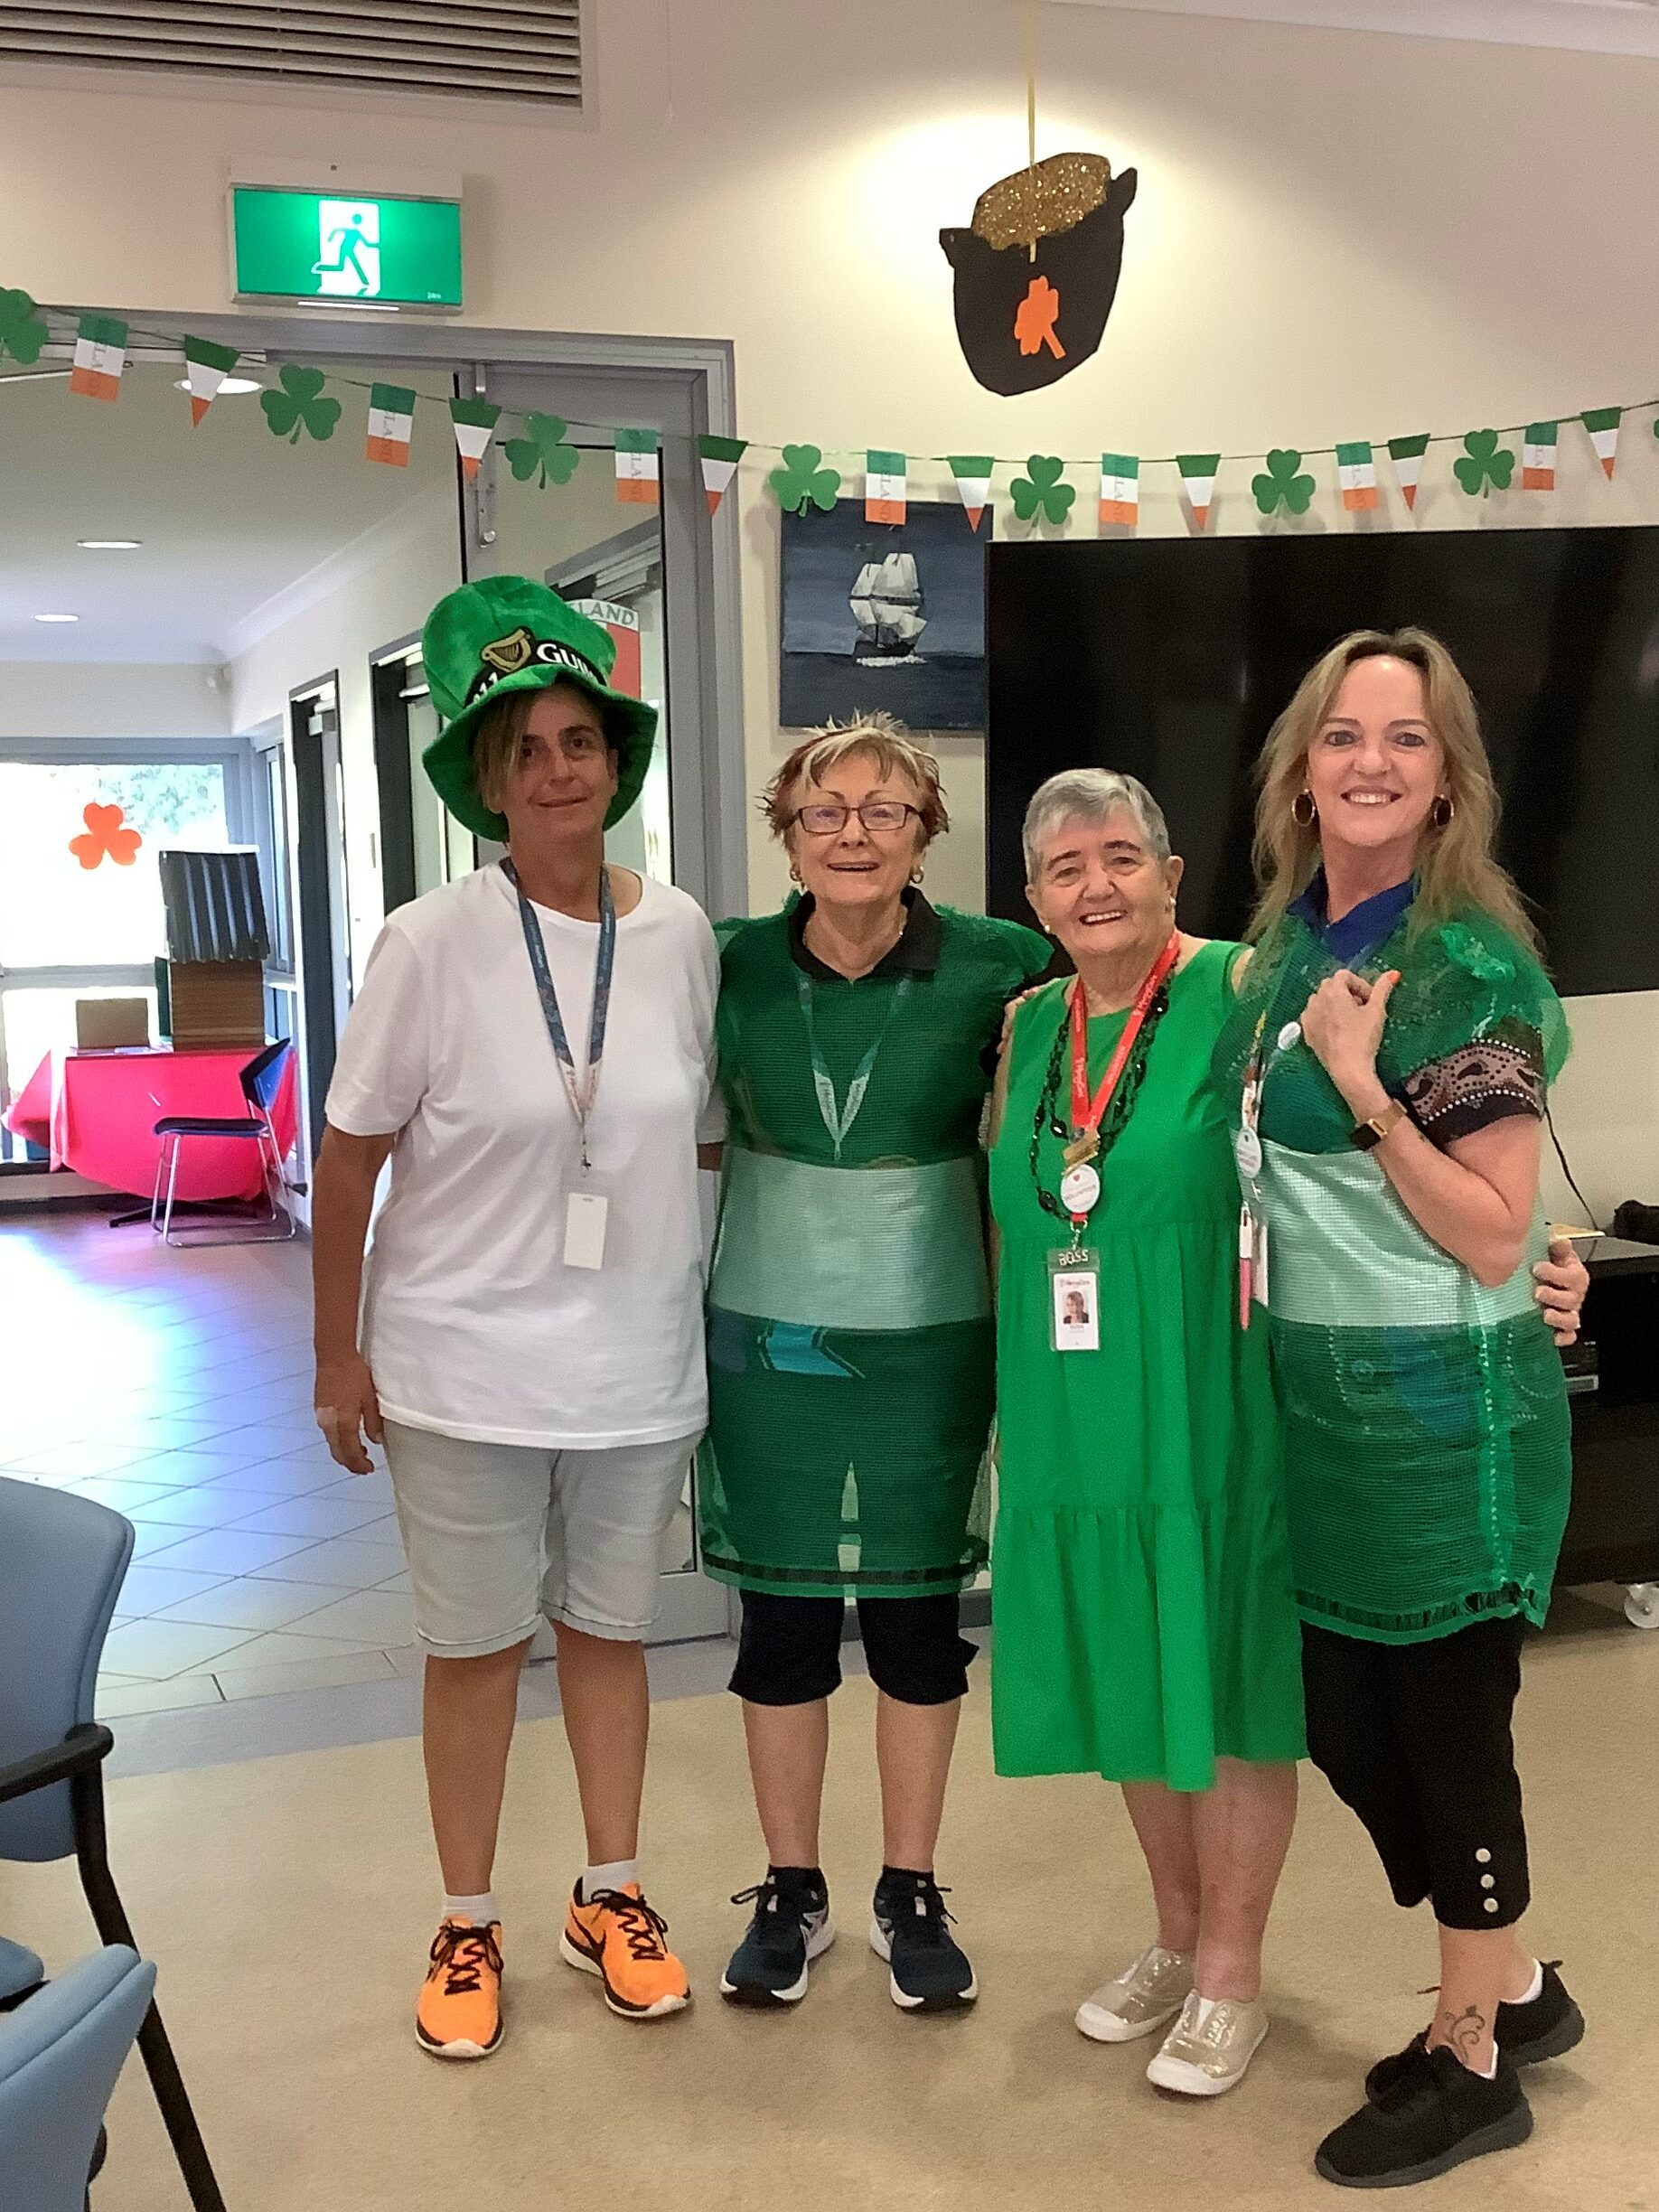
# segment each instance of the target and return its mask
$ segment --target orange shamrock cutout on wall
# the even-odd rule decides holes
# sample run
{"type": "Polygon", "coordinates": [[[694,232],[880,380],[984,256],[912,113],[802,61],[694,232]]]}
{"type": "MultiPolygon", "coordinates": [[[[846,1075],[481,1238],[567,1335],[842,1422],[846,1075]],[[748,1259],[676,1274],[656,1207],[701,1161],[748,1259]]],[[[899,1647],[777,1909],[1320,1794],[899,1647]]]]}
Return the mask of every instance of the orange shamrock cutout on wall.
{"type": "Polygon", "coordinates": [[[86,871],[98,867],[107,856],[120,867],[132,867],[143,840],[141,833],[125,824],[125,812],[121,805],[90,802],[82,810],[86,831],[70,839],[70,848],[86,871]]]}

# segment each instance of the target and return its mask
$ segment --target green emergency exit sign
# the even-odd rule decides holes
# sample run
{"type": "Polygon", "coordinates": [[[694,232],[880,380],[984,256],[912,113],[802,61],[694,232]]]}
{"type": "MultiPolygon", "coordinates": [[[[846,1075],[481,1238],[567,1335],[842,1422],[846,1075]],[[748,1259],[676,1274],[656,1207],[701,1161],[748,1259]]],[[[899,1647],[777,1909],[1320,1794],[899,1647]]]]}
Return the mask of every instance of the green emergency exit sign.
{"type": "Polygon", "coordinates": [[[453,309],[462,306],[460,202],[453,199],[355,196],[260,187],[232,186],[231,218],[235,292],[239,298],[362,302],[453,309]]]}

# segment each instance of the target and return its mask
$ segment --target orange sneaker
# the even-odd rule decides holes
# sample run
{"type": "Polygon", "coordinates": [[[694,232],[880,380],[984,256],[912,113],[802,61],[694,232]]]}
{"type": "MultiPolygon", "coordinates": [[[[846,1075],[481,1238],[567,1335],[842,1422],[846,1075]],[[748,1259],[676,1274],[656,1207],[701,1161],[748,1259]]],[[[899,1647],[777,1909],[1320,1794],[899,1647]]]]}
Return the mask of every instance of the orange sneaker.
{"type": "Polygon", "coordinates": [[[417,2004],[417,2034],[422,2047],[439,2057],[474,2060],[491,2055],[501,2040],[502,2026],[500,1995],[503,1969],[498,1921],[479,1928],[464,1917],[444,1919],[430,1951],[431,1964],[417,2004]]]}
{"type": "Polygon", "coordinates": [[[567,1964],[601,1978],[606,2003],[613,2011],[628,2019],[655,2019],[684,2008],[690,1995],[686,1970],[665,1943],[667,1923],[646,1901],[636,1881],[619,1890],[601,1890],[590,1904],[573,1894],[559,1949],[567,1964]]]}

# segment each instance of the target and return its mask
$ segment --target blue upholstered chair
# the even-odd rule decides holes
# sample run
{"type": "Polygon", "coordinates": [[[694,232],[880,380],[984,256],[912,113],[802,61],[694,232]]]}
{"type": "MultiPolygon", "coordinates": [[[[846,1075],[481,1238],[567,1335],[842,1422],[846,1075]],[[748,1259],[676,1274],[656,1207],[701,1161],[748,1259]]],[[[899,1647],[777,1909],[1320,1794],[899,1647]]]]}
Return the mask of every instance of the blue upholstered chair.
{"type": "MultiPolygon", "coordinates": [[[[0,1859],[39,1863],[74,1856],[98,1933],[107,1944],[136,1947],[108,1862],[101,1763],[114,1745],[111,1732],[94,1720],[94,1691],[103,1644],[133,1548],[133,1528],[122,1516],[90,1500],[39,1485],[0,1477],[0,1859]]],[[[195,2212],[224,2212],[223,2202],[159,2013],[151,2002],[138,2032],[139,2047],[195,2212]]],[[[10,2017],[23,2018],[42,1997],[34,1994],[10,2017]]],[[[38,1969],[39,1962],[23,1953],[21,1967],[38,1969]]]]}
{"type": "Polygon", "coordinates": [[[85,1959],[0,2018],[0,2212],[82,2212],[104,2111],[141,2021],[151,2006],[156,1970],[127,1946],[114,1946],[85,1959]]]}

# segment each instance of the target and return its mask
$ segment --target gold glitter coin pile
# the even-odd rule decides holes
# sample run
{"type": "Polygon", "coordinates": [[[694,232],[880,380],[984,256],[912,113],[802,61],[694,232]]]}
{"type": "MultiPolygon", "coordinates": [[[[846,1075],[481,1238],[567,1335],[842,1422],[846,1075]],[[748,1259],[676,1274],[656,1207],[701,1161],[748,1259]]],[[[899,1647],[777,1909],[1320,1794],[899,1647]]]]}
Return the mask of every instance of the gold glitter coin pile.
{"type": "Polygon", "coordinates": [[[975,234],[997,249],[1018,244],[1033,248],[1041,239],[1069,230],[1104,202],[1111,175],[1110,161],[1099,155],[1065,152],[1018,171],[987,188],[976,203],[971,226],[975,234]]]}

